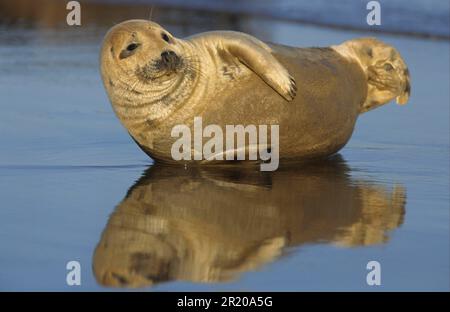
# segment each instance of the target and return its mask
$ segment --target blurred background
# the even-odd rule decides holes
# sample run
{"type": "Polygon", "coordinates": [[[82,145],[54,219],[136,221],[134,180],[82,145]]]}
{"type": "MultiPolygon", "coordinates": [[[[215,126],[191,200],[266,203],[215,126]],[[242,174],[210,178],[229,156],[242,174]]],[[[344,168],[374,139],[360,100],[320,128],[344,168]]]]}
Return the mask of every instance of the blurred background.
{"type": "MultiPolygon", "coordinates": [[[[213,1],[203,0],[194,0],[188,1],[176,0],[86,0],[80,2],[83,6],[83,21],[85,25],[108,26],[126,19],[137,18],[148,19],[151,5],[155,10],[155,17],[165,23],[176,24],[183,27],[183,31],[196,30],[195,27],[220,28],[228,28],[241,29],[241,22],[251,17],[261,17],[321,26],[325,26],[344,29],[367,30],[448,39],[450,35],[448,14],[449,8],[448,0],[431,0],[427,1],[415,0],[410,1],[402,0],[379,1],[382,7],[382,24],[376,27],[371,27],[365,23],[366,7],[370,1],[360,0],[319,0],[314,2],[297,0],[217,0],[213,1]]],[[[39,27],[53,27],[64,26],[67,12],[62,4],[69,1],[53,0],[39,0],[35,1],[23,0],[12,1],[8,0],[2,0],[0,7],[1,20],[2,24],[15,24],[39,27]]]]}
{"type": "Polygon", "coordinates": [[[268,0],[227,1],[185,0],[148,1],[142,0],[81,0],[81,26],[67,26],[67,0],[0,0],[0,249],[0,290],[110,290],[116,287],[144,287],[153,290],[449,290],[449,47],[450,39],[448,0],[381,0],[381,26],[367,26],[367,0],[318,1],[268,0]],[[243,31],[264,40],[298,47],[327,46],[358,37],[373,36],[397,47],[411,71],[412,94],[408,105],[401,107],[392,103],[360,117],[352,139],[336,159],[311,168],[261,177],[238,172],[214,173],[183,172],[158,167],[135,145],[114,115],[101,82],[98,66],[100,43],[108,29],[117,23],[131,18],[152,19],[180,38],[204,31],[223,29],[243,31]],[[370,288],[366,283],[366,263],[375,259],[382,264],[382,286],[370,288]],[[72,260],[80,261],[82,270],[82,286],[66,285],[66,263],[72,260]],[[166,236],[158,236],[153,224],[168,224],[166,236]]]}

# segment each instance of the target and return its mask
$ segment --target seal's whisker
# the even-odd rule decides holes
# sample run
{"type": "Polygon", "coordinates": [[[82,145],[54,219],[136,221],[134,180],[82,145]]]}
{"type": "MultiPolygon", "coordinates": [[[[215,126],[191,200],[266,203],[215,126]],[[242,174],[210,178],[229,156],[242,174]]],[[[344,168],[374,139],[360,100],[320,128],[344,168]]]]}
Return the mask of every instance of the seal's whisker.
{"type": "Polygon", "coordinates": [[[200,77],[204,78],[208,77],[205,75],[207,74],[203,72],[203,71],[196,67],[194,67],[190,65],[186,65],[185,68],[189,71],[195,72],[196,75],[197,73],[200,77]]]}
{"type": "Polygon", "coordinates": [[[154,5],[152,5],[150,11],[150,13],[148,19],[150,21],[152,21],[152,18],[154,5]]]}
{"type": "Polygon", "coordinates": [[[195,58],[192,56],[186,56],[184,57],[183,57],[186,69],[194,71],[197,74],[203,78],[206,77],[206,73],[204,72],[203,71],[199,65],[201,64],[200,60],[197,59],[199,58],[195,58]]]}

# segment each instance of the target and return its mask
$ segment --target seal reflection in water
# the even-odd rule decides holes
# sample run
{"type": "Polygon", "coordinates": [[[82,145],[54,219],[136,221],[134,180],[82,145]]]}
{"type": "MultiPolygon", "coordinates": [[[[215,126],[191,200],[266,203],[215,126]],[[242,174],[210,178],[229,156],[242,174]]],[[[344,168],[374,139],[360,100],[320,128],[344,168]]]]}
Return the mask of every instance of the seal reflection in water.
{"type": "Polygon", "coordinates": [[[390,188],[363,180],[351,178],[349,169],[339,156],[331,160],[301,168],[280,169],[272,173],[262,173],[257,171],[228,168],[212,170],[188,169],[156,165],[148,169],[143,176],[130,190],[111,216],[93,255],[93,270],[98,283],[106,286],[123,287],[143,287],[162,282],[180,280],[199,282],[212,282],[227,281],[238,277],[241,273],[255,269],[283,255],[287,248],[316,243],[329,243],[349,247],[365,246],[384,243],[388,240],[388,232],[398,227],[403,221],[406,194],[402,186],[390,188]]]}

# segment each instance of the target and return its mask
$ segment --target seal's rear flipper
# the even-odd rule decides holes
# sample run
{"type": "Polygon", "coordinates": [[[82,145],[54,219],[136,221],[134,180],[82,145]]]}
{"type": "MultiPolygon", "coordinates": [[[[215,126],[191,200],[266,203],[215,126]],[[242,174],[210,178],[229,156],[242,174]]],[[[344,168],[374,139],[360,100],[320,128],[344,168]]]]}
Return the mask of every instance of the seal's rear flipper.
{"type": "Polygon", "coordinates": [[[408,102],[411,90],[409,72],[405,65],[398,67],[390,62],[384,62],[383,60],[382,64],[377,63],[377,64],[368,67],[368,94],[366,100],[361,108],[361,113],[368,111],[385,104],[389,102],[395,98],[397,104],[404,105],[408,102]]]}
{"type": "Polygon", "coordinates": [[[385,104],[395,99],[398,104],[406,104],[409,98],[411,89],[409,71],[403,59],[397,50],[393,47],[375,38],[361,38],[347,41],[340,45],[335,47],[335,50],[345,57],[358,62],[361,66],[367,77],[368,93],[366,100],[361,107],[360,113],[368,111],[385,104]]]}
{"type": "Polygon", "coordinates": [[[396,99],[397,104],[403,105],[407,103],[409,99],[411,88],[410,84],[410,80],[409,71],[407,67],[404,71],[404,78],[405,82],[403,90],[400,95],[397,96],[396,99]]]}

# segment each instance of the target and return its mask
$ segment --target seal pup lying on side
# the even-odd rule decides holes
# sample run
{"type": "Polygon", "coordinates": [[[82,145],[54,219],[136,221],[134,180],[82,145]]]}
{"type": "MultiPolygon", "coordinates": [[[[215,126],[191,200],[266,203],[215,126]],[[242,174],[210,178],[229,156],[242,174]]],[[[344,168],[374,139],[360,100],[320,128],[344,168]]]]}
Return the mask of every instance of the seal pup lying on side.
{"type": "MultiPolygon", "coordinates": [[[[336,46],[321,48],[299,48],[265,43],[247,34],[230,31],[218,31],[202,33],[185,39],[176,38],[158,24],[144,20],[130,20],[114,26],[105,37],[101,51],[101,75],[114,110],[121,122],[141,148],[154,159],[169,162],[174,161],[171,150],[177,138],[172,136],[172,129],[179,124],[193,128],[194,118],[201,116],[203,125],[217,125],[225,129],[227,125],[279,125],[278,149],[280,161],[301,160],[327,156],[335,153],[345,145],[351,136],[357,117],[361,114],[395,99],[400,104],[406,104],[410,93],[409,73],[406,64],[396,49],[374,38],[367,38],[351,40],[336,46]]],[[[253,148],[258,148],[258,143],[246,142],[247,154],[253,148]]],[[[213,159],[220,160],[224,153],[218,152],[213,159]]],[[[196,144],[192,144],[192,154],[198,153],[196,144]]],[[[210,163],[205,160],[200,160],[196,163],[210,163]]],[[[231,153],[236,152],[234,142],[231,153]]]]}

